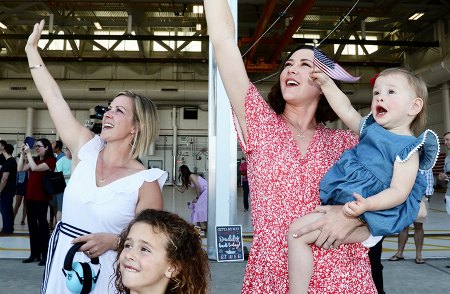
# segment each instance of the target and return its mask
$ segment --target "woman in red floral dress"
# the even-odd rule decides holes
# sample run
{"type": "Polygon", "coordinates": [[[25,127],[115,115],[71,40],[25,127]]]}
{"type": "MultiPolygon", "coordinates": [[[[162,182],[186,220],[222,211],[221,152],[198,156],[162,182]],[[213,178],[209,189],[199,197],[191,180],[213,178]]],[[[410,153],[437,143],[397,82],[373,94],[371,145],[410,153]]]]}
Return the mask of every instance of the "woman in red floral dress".
{"type": "MultiPolygon", "coordinates": [[[[234,23],[226,0],[204,0],[210,38],[215,50],[218,67],[234,112],[236,128],[242,148],[247,157],[248,167],[248,178],[251,189],[252,213],[252,223],[254,230],[254,237],[246,270],[242,293],[289,293],[287,261],[287,235],[289,226],[294,219],[311,212],[320,204],[318,188],[320,180],[326,172],[339,158],[342,152],[357,143],[357,138],[349,131],[327,129],[323,123],[336,118],[320,91],[320,87],[308,77],[313,65],[313,52],[311,47],[304,47],[291,53],[280,72],[279,83],[275,84],[269,95],[270,106],[265,102],[254,85],[250,83],[238,48],[235,41],[234,23]]],[[[316,208],[327,215],[316,226],[320,226],[322,232],[313,248],[315,270],[309,286],[309,293],[377,293],[372,280],[367,250],[360,244],[339,245],[348,233],[361,224],[358,220],[344,216],[341,205],[316,208]],[[328,250],[321,248],[327,241],[339,248],[328,250]]]]}

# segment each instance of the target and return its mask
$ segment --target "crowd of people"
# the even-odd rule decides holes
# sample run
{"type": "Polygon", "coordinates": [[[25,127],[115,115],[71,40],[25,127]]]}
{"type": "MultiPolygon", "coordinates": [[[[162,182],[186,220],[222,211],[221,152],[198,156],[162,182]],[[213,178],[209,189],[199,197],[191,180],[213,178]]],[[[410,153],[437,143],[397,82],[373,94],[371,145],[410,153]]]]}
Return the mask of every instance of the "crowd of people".
{"type": "Polygon", "coordinates": [[[13,156],[14,147],[10,144],[3,140],[0,140],[0,211],[2,216],[2,220],[3,226],[1,231],[0,236],[7,236],[12,234],[14,230],[14,218],[13,201],[16,191],[16,183],[17,167],[17,163],[13,156]]]}
{"type": "MultiPolygon", "coordinates": [[[[272,86],[267,103],[248,77],[235,37],[233,19],[227,0],[204,0],[210,39],[215,51],[218,67],[233,110],[240,145],[245,156],[238,170],[242,178],[244,211],[248,211],[250,190],[254,236],[241,293],[383,293],[382,283],[375,276],[380,274],[380,251],[369,258],[369,250],[380,249],[383,236],[399,232],[399,251],[389,260],[402,261],[409,225],[415,224],[416,264],[422,264],[423,225],[426,215],[426,203],[434,183],[431,169],[435,164],[439,149],[438,135],[429,130],[424,132],[427,97],[427,86],[412,72],[399,68],[383,70],[375,79],[370,115],[362,117],[331,78],[316,67],[313,61],[316,48],[304,45],[292,51],[281,64],[277,82],[272,86]],[[350,130],[330,129],[325,124],[340,117],[350,130]]],[[[0,201],[3,226],[0,236],[8,236],[14,233],[14,219],[23,204],[21,225],[27,221],[30,239],[30,255],[23,263],[37,262],[46,268],[40,293],[72,293],[66,282],[72,273],[86,274],[90,282],[80,279],[82,291],[93,293],[207,293],[210,279],[210,271],[198,229],[206,232],[208,216],[208,181],[182,164],[178,169],[180,187],[174,179],[173,187],[182,193],[192,188],[197,196],[187,204],[191,210],[190,223],[174,213],[164,211],[162,189],[168,174],[159,168],[146,169],[139,160],[159,134],[159,121],[156,106],[149,98],[130,91],[117,92],[103,117],[101,133],[97,135],[86,128],[74,117],[58,86],[39,54],[38,45],[45,22],[35,24],[25,48],[32,77],[61,139],[51,143],[47,138],[38,138],[31,147],[27,142],[19,147],[17,161],[12,145],[0,139],[0,201]],[[50,171],[62,171],[67,185],[63,193],[48,195],[43,186],[43,178],[50,171]],[[67,263],[69,253],[72,261],[67,263]]],[[[444,171],[437,176],[439,180],[448,182],[450,177],[450,154],[445,158],[444,171]]],[[[450,219],[450,185],[446,185],[446,207],[450,219]]],[[[450,131],[444,134],[444,143],[450,151],[450,131]]]]}

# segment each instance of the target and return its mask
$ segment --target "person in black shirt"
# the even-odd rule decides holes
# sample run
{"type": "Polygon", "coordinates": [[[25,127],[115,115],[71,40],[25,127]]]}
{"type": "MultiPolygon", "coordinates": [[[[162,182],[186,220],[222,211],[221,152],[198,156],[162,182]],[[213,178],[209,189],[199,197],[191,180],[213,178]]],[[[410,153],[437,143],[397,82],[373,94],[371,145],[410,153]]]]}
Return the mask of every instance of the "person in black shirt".
{"type": "Polygon", "coordinates": [[[16,190],[17,163],[12,154],[15,148],[10,144],[6,144],[3,149],[3,155],[5,159],[2,165],[2,174],[0,182],[0,211],[2,215],[3,227],[0,236],[7,236],[12,234],[14,230],[13,200],[16,190]]]}
{"type": "Polygon", "coordinates": [[[8,143],[4,140],[0,140],[0,178],[1,180],[2,172],[2,166],[4,163],[6,159],[5,158],[3,154],[3,151],[5,147],[7,144],[8,143]]]}

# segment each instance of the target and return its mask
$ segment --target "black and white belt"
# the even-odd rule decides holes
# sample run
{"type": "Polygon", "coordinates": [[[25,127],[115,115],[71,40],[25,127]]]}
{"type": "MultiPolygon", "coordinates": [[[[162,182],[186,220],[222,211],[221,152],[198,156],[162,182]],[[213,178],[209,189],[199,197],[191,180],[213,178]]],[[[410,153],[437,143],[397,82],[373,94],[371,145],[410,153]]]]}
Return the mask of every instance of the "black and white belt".
{"type": "Polygon", "coordinates": [[[48,281],[54,253],[55,253],[59,238],[59,234],[61,233],[73,238],[76,238],[83,235],[90,234],[90,232],[60,221],[57,224],[50,238],[49,243],[47,254],[47,258],[44,276],[43,282],[41,288],[41,293],[45,293],[47,288],[48,281]]]}

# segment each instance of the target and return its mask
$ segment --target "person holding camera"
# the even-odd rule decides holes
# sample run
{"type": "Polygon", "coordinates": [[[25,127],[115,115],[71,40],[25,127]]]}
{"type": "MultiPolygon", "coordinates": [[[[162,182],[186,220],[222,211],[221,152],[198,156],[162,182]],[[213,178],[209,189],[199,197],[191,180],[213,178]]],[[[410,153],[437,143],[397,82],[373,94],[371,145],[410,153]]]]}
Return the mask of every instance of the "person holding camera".
{"type": "Polygon", "coordinates": [[[30,256],[21,262],[26,263],[30,263],[38,261],[40,266],[45,265],[46,261],[49,237],[49,226],[47,218],[49,203],[52,197],[45,192],[43,182],[44,175],[50,170],[54,170],[56,164],[56,160],[53,153],[51,142],[47,138],[42,138],[35,141],[34,145],[30,146],[25,142],[21,149],[21,154],[18,163],[17,171],[29,171],[29,176],[25,196],[27,211],[28,225],[30,241],[30,256]],[[31,147],[33,148],[37,156],[33,157],[31,151],[31,147]],[[24,163],[26,156],[28,163],[24,163]]]}
{"type": "MultiPolygon", "coordinates": [[[[61,270],[64,266],[65,256],[75,243],[83,244],[73,257],[73,262],[85,262],[89,267],[99,259],[101,271],[96,271],[93,288],[89,293],[113,293],[115,288],[111,278],[114,273],[113,264],[116,258],[121,233],[136,214],[145,209],[155,209],[159,210],[163,208],[163,200],[161,189],[167,177],[167,173],[159,169],[147,169],[138,160],[146,151],[151,142],[157,138],[159,131],[159,124],[156,107],[150,99],[129,91],[120,92],[112,101],[103,117],[101,133],[97,135],[86,128],[74,117],[56,82],[47,69],[38,51],[38,44],[44,25],[44,19],[40,23],[36,23],[25,48],[31,73],[37,88],[48,108],[51,117],[61,139],[72,152],[73,173],[64,193],[64,202],[61,221],[56,226],[51,237],[44,279],[40,293],[72,293],[66,286],[66,279],[70,280],[70,275],[61,270]]],[[[79,283],[85,283],[81,278],[79,283]]]]}

